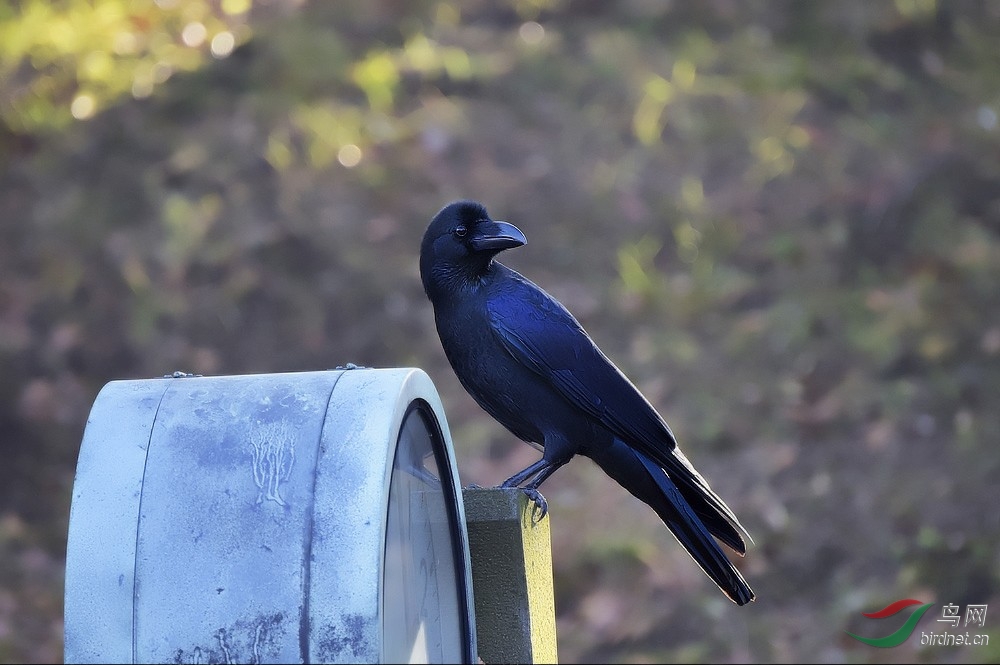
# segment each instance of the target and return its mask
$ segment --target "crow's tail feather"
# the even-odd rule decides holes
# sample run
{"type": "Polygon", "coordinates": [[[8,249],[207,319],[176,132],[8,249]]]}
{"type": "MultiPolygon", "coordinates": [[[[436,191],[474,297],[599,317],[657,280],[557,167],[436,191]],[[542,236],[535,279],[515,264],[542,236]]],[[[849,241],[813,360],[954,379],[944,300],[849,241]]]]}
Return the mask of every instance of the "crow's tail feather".
{"type": "Polygon", "coordinates": [[[733,526],[716,513],[707,513],[712,528],[698,515],[704,511],[698,511],[691,506],[685,495],[658,464],[647,456],[617,440],[615,444],[593,455],[594,461],[608,474],[639,499],[651,506],[675,537],[704,571],[732,601],[742,606],[753,600],[755,595],[743,577],[713,538],[713,533],[729,546],[738,543],[737,551],[745,550],[742,539],[733,526]]]}

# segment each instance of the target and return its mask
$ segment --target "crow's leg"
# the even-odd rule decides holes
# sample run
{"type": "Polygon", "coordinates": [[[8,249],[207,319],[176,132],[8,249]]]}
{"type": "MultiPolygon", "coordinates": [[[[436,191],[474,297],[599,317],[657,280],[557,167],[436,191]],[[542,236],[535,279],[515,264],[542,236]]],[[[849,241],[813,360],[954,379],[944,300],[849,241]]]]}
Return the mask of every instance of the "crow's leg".
{"type": "Polygon", "coordinates": [[[521,487],[524,492],[535,504],[532,519],[536,523],[546,516],[548,510],[547,502],[537,487],[566,462],[552,462],[543,458],[514,475],[502,483],[500,487],[504,488],[521,487]]]}

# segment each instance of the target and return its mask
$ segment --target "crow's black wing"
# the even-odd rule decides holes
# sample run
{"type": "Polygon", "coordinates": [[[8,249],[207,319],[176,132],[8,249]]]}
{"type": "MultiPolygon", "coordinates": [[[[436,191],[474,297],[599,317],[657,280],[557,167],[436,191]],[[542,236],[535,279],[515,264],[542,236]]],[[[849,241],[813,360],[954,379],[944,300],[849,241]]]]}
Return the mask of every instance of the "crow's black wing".
{"type": "Polygon", "coordinates": [[[668,473],[717,537],[738,552],[746,552],[741,535],[748,535],[734,514],[678,449],[671,429],[636,387],[604,354],[565,307],[539,287],[515,272],[509,271],[509,276],[487,301],[490,323],[499,341],[516,360],[548,380],[569,401],[588,414],[617,437],[651,458],[668,473]],[[713,512],[724,520],[712,519],[713,512]]]}
{"type": "Polygon", "coordinates": [[[500,342],[515,359],[547,379],[568,399],[618,436],[640,447],[656,460],[676,446],[672,432],[656,411],[625,375],[606,357],[572,315],[560,303],[534,284],[514,272],[515,279],[507,280],[504,289],[487,301],[490,323],[500,342]]]}

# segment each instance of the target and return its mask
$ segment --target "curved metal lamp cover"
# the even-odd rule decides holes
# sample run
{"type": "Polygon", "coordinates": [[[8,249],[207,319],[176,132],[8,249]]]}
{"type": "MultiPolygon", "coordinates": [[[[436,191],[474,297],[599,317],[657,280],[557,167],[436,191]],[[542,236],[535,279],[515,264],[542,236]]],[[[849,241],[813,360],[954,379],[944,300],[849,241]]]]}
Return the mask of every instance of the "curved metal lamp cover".
{"type": "Polygon", "coordinates": [[[464,513],[452,445],[440,399],[430,379],[419,369],[349,369],[317,372],[118,381],[106,384],[94,403],[82,442],[74,487],[67,550],[65,609],[65,661],[71,662],[474,662],[476,652],[470,567],[464,513]]]}

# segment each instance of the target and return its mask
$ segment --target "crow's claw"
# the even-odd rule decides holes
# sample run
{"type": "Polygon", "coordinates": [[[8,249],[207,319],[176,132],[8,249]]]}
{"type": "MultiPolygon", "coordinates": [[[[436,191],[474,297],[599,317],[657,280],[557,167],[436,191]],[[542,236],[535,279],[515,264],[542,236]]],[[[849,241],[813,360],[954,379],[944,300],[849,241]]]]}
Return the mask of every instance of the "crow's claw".
{"type": "Polygon", "coordinates": [[[536,489],[530,488],[521,488],[529,499],[533,501],[534,505],[532,512],[532,523],[536,524],[542,520],[547,514],[548,510],[547,502],[543,495],[536,489]]]}

